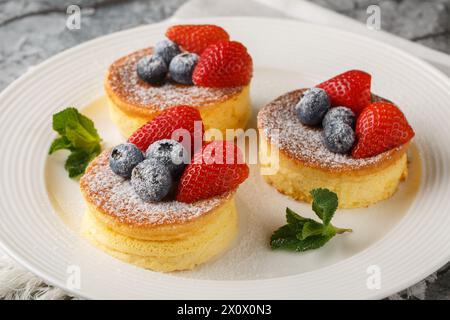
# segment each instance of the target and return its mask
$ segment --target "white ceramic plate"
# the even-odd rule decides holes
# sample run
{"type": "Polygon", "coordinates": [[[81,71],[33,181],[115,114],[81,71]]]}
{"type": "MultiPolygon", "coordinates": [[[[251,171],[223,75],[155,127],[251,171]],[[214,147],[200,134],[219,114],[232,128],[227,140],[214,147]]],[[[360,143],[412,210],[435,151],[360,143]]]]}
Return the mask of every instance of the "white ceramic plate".
{"type": "Polygon", "coordinates": [[[10,86],[0,96],[1,187],[0,192],[0,240],[6,252],[30,270],[51,283],[84,297],[95,298],[266,298],[380,298],[385,297],[419,281],[447,262],[450,257],[449,163],[450,111],[450,81],[443,74],[408,54],[386,45],[345,32],[293,21],[250,18],[217,18],[190,22],[215,23],[227,28],[233,38],[246,44],[254,58],[255,74],[252,86],[254,116],[263,105],[279,95],[294,88],[308,87],[343,71],[354,68],[363,69],[373,74],[373,91],[397,102],[406,114],[416,133],[411,155],[410,176],[391,199],[366,209],[340,210],[334,220],[336,225],[353,228],[355,233],[338,236],[324,248],[302,254],[271,251],[268,246],[269,234],[284,222],[284,212],[286,205],[307,216],[314,216],[309,205],[297,203],[279,194],[261,181],[256,166],[252,168],[251,177],[240,189],[237,199],[240,216],[240,233],[232,248],[220,257],[192,271],[169,274],[155,273],[123,263],[94,248],[79,235],[78,225],[84,209],[77,183],[68,178],[63,168],[64,152],[48,158],[47,151],[54,134],[51,128],[51,114],[65,107],[75,106],[94,119],[107,146],[123,140],[111,123],[102,100],[102,81],[107,66],[115,59],[136,49],[150,45],[163,37],[167,23],[145,26],[99,38],[64,52],[33,69],[10,86]],[[372,271],[382,280],[378,289],[370,286],[372,271]],[[81,288],[68,286],[79,269],[81,288]],[[99,97],[96,106],[84,108],[99,97]]]}

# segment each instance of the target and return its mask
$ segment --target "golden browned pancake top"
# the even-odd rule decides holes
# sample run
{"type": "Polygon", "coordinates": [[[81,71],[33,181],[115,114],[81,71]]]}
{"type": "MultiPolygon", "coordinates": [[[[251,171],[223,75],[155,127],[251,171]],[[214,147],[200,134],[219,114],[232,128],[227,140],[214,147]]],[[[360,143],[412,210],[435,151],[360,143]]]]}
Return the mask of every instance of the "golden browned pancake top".
{"type": "MultiPolygon", "coordinates": [[[[346,171],[379,167],[382,164],[396,159],[406,151],[407,145],[401,146],[372,157],[361,159],[353,158],[351,155],[335,153],[327,149],[323,141],[322,128],[309,126],[302,124],[296,114],[294,109],[301,97],[302,92],[308,89],[300,89],[285,94],[279,97],[270,103],[261,110],[258,115],[258,127],[260,131],[268,140],[272,144],[276,146],[291,159],[299,161],[303,164],[309,166],[334,171],[346,171]]],[[[373,100],[385,100],[374,95],[373,100]]]]}
{"type": "Polygon", "coordinates": [[[240,93],[244,87],[211,88],[192,85],[183,85],[177,84],[169,80],[160,86],[150,85],[138,77],[136,70],[137,61],[144,56],[152,53],[153,48],[146,48],[134,52],[115,61],[109,68],[105,83],[105,88],[108,95],[112,95],[127,104],[156,111],[169,107],[179,105],[187,105],[200,107],[218,103],[225,101],[240,93]]]}
{"type": "Polygon", "coordinates": [[[217,208],[232,197],[235,192],[228,192],[219,196],[189,204],[176,201],[148,202],[144,202],[134,191],[129,179],[125,179],[112,172],[109,166],[109,160],[110,150],[106,150],[91,162],[80,181],[80,187],[86,200],[98,210],[103,213],[116,218],[119,222],[139,226],[151,226],[177,224],[188,222],[208,213],[217,208]]]}

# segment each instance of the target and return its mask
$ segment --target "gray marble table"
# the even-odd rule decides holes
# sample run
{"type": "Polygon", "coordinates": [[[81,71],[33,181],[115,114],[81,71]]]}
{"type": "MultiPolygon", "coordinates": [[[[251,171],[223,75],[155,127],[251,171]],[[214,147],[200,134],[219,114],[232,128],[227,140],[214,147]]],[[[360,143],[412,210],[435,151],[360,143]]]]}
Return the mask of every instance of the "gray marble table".
{"type": "MultiPolygon", "coordinates": [[[[157,22],[170,16],[187,0],[79,0],[75,1],[57,0],[0,0],[0,91],[22,74],[30,67],[63,50],[95,37],[143,24],[157,22]],[[82,8],[83,28],[75,32],[68,32],[65,26],[66,16],[66,7],[71,4],[77,4],[82,8]]],[[[367,5],[376,4],[380,5],[382,14],[382,28],[395,34],[444,52],[450,53],[450,0],[423,1],[419,0],[311,0],[311,1],[364,22],[367,17],[366,11],[367,5]]],[[[392,298],[429,299],[450,299],[450,263],[435,275],[404,292],[397,294],[392,298]]]]}

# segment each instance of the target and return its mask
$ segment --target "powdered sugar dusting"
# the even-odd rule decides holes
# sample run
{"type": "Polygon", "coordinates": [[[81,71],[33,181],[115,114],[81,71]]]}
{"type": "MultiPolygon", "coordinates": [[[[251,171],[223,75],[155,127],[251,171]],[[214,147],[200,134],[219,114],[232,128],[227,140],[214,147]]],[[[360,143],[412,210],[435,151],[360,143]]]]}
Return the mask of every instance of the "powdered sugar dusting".
{"type": "Polygon", "coordinates": [[[144,56],[152,53],[152,48],[147,48],[135,52],[114,62],[110,67],[107,81],[110,87],[121,99],[130,104],[145,108],[165,109],[165,108],[177,105],[205,106],[226,100],[242,91],[243,87],[212,88],[202,87],[191,85],[180,85],[168,80],[162,86],[153,86],[145,82],[138,77],[136,70],[137,61],[144,56]]]}
{"type": "Polygon", "coordinates": [[[120,222],[131,223],[137,225],[155,225],[187,222],[209,212],[217,207],[232,196],[233,192],[226,193],[222,195],[208,199],[199,201],[193,204],[189,204],[176,201],[150,202],[145,202],[137,195],[128,179],[125,179],[113,173],[109,167],[108,161],[110,150],[107,150],[97,157],[90,165],[84,176],[81,178],[80,185],[82,190],[86,197],[95,207],[109,215],[116,217],[120,222]]]}
{"type": "Polygon", "coordinates": [[[305,90],[297,90],[286,94],[278,98],[266,106],[258,115],[258,126],[271,143],[276,145],[290,156],[294,158],[316,166],[339,170],[353,168],[362,168],[377,164],[390,156],[394,149],[370,158],[356,159],[346,154],[340,154],[332,152],[326,148],[323,139],[322,128],[303,125],[295,114],[294,108],[300,99],[301,93],[305,90]]]}

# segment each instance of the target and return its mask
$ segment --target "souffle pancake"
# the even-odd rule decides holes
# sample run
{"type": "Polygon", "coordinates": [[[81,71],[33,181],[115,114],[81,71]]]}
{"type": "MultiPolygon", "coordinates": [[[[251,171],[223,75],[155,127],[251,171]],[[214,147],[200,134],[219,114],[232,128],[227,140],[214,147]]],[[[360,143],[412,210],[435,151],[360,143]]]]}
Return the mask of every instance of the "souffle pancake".
{"type": "MultiPolygon", "coordinates": [[[[260,157],[271,159],[265,152],[272,149],[279,153],[278,161],[278,169],[275,174],[263,175],[264,179],[280,192],[298,200],[311,202],[310,190],[316,188],[326,188],[337,193],[340,208],[348,208],[365,207],[390,197],[396,190],[400,181],[407,177],[408,170],[407,152],[410,140],[414,134],[402,112],[389,101],[367,92],[363,93],[364,97],[355,105],[351,99],[341,99],[330,89],[331,85],[326,83],[311,89],[303,89],[292,91],[277,98],[262,109],[258,115],[258,126],[261,142],[260,157]]],[[[338,84],[338,92],[358,97],[350,91],[370,87],[359,83],[371,78],[367,74],[360,71],[350,71],[330,80],[338,84]],[[363,78],[346,82],[341,79],[346,77],[363,78]]],[[[275,164],[263,161],[263,167],[275,164]]]]}
{"type": "Polygon", "coordinates": [[[230,41],[226,31],[215,25],[179,25],[170,27],[166,33],[167,39],[157,42],[155,46],[142,49],[120,58],[110,65],[105,79],[104,88],[108,99],[111,118],[125,137],[129,137],[133,132],[167,108],[179,105],[187,105],[199,109],[206,129],[215,128],[224,133],[226,129],[245,128],[251,114],[250,91],[250,82],[252,74],[252,60],[245,47],[237,41],[230,41]]]}
{"type": "Polygon", "coordinates": [[[215,256],[226,249],[237,233],[237,216],[234,198],[235,190],[213,197],[193,203],[185,203],[174,200],[168,200],[157,202],[147,202],[141,199],[134,191],[130,181],[117,175],[111,171],[108,162],[111,150],[104,152],[90,164],[85,174],[82,178],[80,186],[88,207],[83,222],[84,235],[95,245],[116,258],[141,267],[164,272],[191,269],[215,256]]]}
{"type": "Polygon", "coordinates": [[[167,109],[136,131],[128,141],[102,153],[90,163],[80,182],[80,187],[87,206],[83,224],[84,234],[93,244],[113,256],[127,262],[152,270],[165,272],[190,269],[212,258],[226,249],[237,234],[237,215],[234,198],[238,187],[248,176],[248,168],[239,149],[231,142],[222,141],[204,142],[192,152],[187,152],[196,145],[190,141],[182,141],[172,137],[174,130],[185,129],[193,139],[197,136],[193,122],[201,120],[198,110],[188,106],[179,106],[167,109]],[[223,158],[219,162],[214,155],[219,151],[223,158]],[[231,163],[223,159],[235,159],[231,163]]]}

